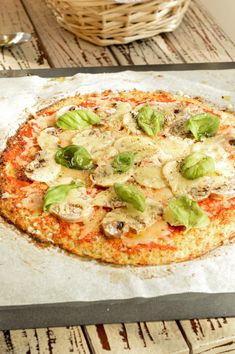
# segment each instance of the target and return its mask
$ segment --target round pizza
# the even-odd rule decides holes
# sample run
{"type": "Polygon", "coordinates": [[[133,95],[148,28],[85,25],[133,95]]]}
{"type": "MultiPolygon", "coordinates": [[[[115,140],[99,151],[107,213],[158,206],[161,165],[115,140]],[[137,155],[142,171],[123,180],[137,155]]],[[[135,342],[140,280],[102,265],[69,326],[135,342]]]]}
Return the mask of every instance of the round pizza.
{"type": "Polygon", "coordinates": [[[148,92],[134,90],[118,92],[108,91],[65,98],[38,112],[27,120],[9,140],[1,158],[0,177],[1,198],[0,203],[1,214],[10,222],[37,240],[58,246],[71,253],[117,264],[148,265],[157,265],[189,260],[209,252],[234,236],[235,222],[234,214],[235,194],[234,151],[235,144],[234,115],[207,105],[199,98],[191,98],[162,91],[148,92]]]}

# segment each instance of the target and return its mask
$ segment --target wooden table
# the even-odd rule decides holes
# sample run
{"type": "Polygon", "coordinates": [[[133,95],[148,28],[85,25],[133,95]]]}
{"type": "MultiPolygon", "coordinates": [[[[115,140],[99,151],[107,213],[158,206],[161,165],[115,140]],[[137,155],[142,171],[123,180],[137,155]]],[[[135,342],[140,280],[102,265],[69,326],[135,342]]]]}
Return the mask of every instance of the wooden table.
{"type": "MultiPolygon", "coordinates": [[[[97,47],[75,37],[61,28],[57,23],[53,15],[42,0],[1,0],[0,23],[0,33],[10,33],[16,31],[25,31],[33,33],[33,42],[7,50],[3,48],[0,53],[0,66],[2,70],[13,69],[60,67],[153,64],[172,63],[216,62],[235,61],[235,45],[215,22],[199,1],[194,0],[182,24],[174,33],[161,35],[145,40],[126,45],[112,46],[108,48],[97,47]]],[[[193,320],[127,324],[99,325],[58,328],[28,329],[9,331],[0,331],[0,354],[33,354],[102,353],[152,353],[156,354],[165,353],[169,354],[178,353],[235,353],[235,318],[221,318],[215,319],[193,320]]]]}

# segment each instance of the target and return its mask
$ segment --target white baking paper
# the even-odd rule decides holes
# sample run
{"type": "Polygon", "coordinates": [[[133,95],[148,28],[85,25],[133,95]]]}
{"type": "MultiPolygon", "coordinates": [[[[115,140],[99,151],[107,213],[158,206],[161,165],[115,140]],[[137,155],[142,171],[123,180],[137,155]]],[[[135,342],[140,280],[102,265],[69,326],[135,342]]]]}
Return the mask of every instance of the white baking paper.
{"type": "MultiPolygon", "coordinates": [[[[205,292],[210,293],[235,292],[235,245],[223,246],[205,256],[192,261],[164,266],[134,267],[130,266],[115,266],[81,258],[64,252],[54,247],[50,247],[45,249],[37,247],[28,237],[7,224],[2,220],[0,224],[0,306],[51,303],[77,301],[89,301],[115,299],[124,299],[136,297],[151,297],[169,294],[188,292],[205,292]]],[[[76,93],[96,92],[108,89],[117,90],[128,89],[153,90],[164,89],[173,92],[181,91],[192,96],[201,96],[222,108],[235,106],[235,70],[217,71],[149,72],[133,72],[129,71],[110,74],[80,74],[64,79],[44,79],[37,77],[13,78],[0,79],[0,146],[2,150],[5,146],[6,138],[14,133],[18,126],[25,118],[28,112],[33,112],[59,98],[76,93]]]]}

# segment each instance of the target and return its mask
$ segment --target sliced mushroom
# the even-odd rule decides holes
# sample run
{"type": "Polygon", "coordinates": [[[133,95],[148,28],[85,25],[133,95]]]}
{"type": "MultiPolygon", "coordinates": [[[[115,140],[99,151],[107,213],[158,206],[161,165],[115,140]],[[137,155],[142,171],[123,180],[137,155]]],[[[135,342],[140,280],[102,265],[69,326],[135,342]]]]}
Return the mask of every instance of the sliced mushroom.
{"type": "Polygon", "coordinates": [[[198,178],[194,180],[189,180],[185,178],[180,174],[179,169],[180,164],[176,161],[169,161],[163,168],[163,173],[171,188],[172,192],[176,195],[189,195],[195,200],[201,200],[207,198],[213,191],[220,190],[222,195],[222,190],[226,190],[223,186],[225,186],[230,179],[230,177],[223,176],[216,174],[218,175],[205,176],[198,178]]]}
{"type": "Polygon", "coordinates": [[[108,153],[107,148],[109,148],[113,143],[115,138],[115,134],[112,133],[114,132],[108,131],[102,131],[99,129],[87,129],[75,135],[72,140],[73,144],[81,145],[85,147],[89,152],[95,160],[102,157],[106,157],[108,153]]]}
{"type": "Polygon", "coordinates": [[[221,198],[221,197],[226,199],[230,199],[235,197],[235,177],[234,175],[231,179],[227,179],[223,184],[212,189],[212,194],[217,196],[221,198]]]}
{"type": "Polygon", "coordinates": [[[87,195],[86,189],[81,187],[81,188],[71,190],[66,198],[66,200],[61,203],[55,204],[50,207],[50,213],[52,213],[61,219],[71,223],[76,222],[85,222],[89,220],[91,216],[93,211],[93,207],[91,205],[91,197],[87,195]]]}
{"type": "Polygon", "coordinates": [[[135,153],[135,162],[137,162],[141,161],[146,157],[150,155],[152,155],[158,151],[158,146],[155,141],[154,141],[150,138],[142,136],[125,136],[120,138],[115,142],[114,147],[119,152],[127,151],[131,151],[135,153]]]}
{"type": "Polygon", "coordinates": [[[36,158],[32,161],[26,166],[25,173],[28,178],[34,181],[49,183],[53,181],[57,177],[61,170],[61,166],[56,163],[54,159],[54,154],[53,154],[49,151],[41,151],[34,157],[36,158]]]}
{"type": "Polygon", "coordinates": [[[122,206],[126,204],[125,203],[118,199],[117,195],[116,194],[113,189],[114,188],[110,188],[108,189],[100,192],[93,198],[92,202],[92,205],[97,206],[112,208],[117,208],[122,206]]]}
{"type": "Polygon", "coordinates": [[[138,221],[135,217],[129,214],[127,208],[118,208],[106,214],[101,224],[105,236],[112,238],[120,238],[122,235],[126,233],[131,229],[136,231],[142,229],[142,223],[138,221]]]}
{"type": "Polygon", "coordinates": [[[112,238],[120,238],[122,235],[123,234],[129,231],[129,226],[123,221],[114,221],[116,220],[112,221],[102,222],[102,227],[105,234],[105,236],[112,238]]]}
{"type": "Polygon", "coordinates": [[[103,107],[100,107],[100,113],[98,109],[97,114],[101,116],[102,120],[102,124],[106,125],[104,126],[112,127],[112,130],[116,130],[116,131],[120,129],[122,125],[122,117],[127,113],[131,111],[132,107],[130,104],[131,103],[119,101],[113,103],[113,107],[105,110],[104,111],[103,107]]]}
{"type": "Polygon", "coordinates": [[[63,220],[69,222],[77,222],[81,221],[82,217],[82,209],[80,205],[75,205],[64,202],[65,203],[56,204],[52,205],[49,212],[57,216],[63,220]]]}
{"type": "Polygon", "coordinates": [[[60,129],[52,127],[42,130],[37,139],[37,141],[39,145],[42,150],[56,150],[59,140],[58,135],[60,131],[60,129]]]}
{"type": "Polygon", "coordinates": [[[125,114],[124,113],[123,120],[123,125],[127,130],[128,132],[136,134],[141,134],[141,132],[139,128],[135,117],[137,114],[137,112],[131,111],[133,112],[129,112],[125,114]]]}
{"type": "Polygon", "coordinates": [[[162,210],[161,203],[155,201],[148,198],[145,212],[140,212],[130,207],[123,207],[115,209],[108,213],[107,213],[102,222],[102,228],[106,236],[115,238],[120,237],[130,231],[137,233],[143,231],[147,227],[154,223],[155,220],[162,214],[162,210]]]}
{"type": "Polygon", "coordinates": [[[191,133],[186,129],[185,124],[187,120],[187,118],[182,118],[174,121],[169,128],[169,133],[172,135],[177,136],[183,138],[189,138],[191,137],[191,133]]]}

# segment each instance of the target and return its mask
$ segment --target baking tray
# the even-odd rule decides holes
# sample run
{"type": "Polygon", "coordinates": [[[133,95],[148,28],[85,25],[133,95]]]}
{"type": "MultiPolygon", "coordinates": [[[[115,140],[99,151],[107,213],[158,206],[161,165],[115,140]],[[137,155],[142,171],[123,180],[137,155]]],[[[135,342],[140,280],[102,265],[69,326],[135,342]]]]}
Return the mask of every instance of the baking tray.
{"type": "Polygon", "coordinates": [[[62,68],[40,69],[11,70],[6,70],[0,71],[0,78],[13,77],[18,77],[36,75],[49,78],[56,77],[70,76],[74,75],[78,73],[111,73],[123,71],[127,70],[138,71],[175,71],[198,70],[216,70],[235,69],[235,62],[223,62],[219,63],[209,63],[187,64],[171,64],[149,65],[142,65],[120,66],[94,67],[84,67],[62,68]]]}
{"type": "MultiPolygon", "coordinates": [[[[214,294],[202,293],[187,293],[162,296],[151,298],[135,298],[123,300],[113,300],[86,302],[75,302],[53,303],[18,306],[0,306],[0,330],[11,329],[56,326],[81,325],[104,323],[113,323],[143,321],[172,320],[176,320],[196,318],[221,317],[226,317],[235,316],[235,293],[222,293],[223,289],[221,289],[221,293],[214,294]]],[[[90,73],[117,72],[126,70],[141,71],[168,71],[172,70],[176,71],[187,70],[216,70],[235,69],[235,62],[229,62],[226,63],[177,64],[139,66],[71,68],[45,69],[9,70],[0,72],[0,78],[36,75],[43,77],[54,77],[71,76],[77,73],[90,73]]]]}

